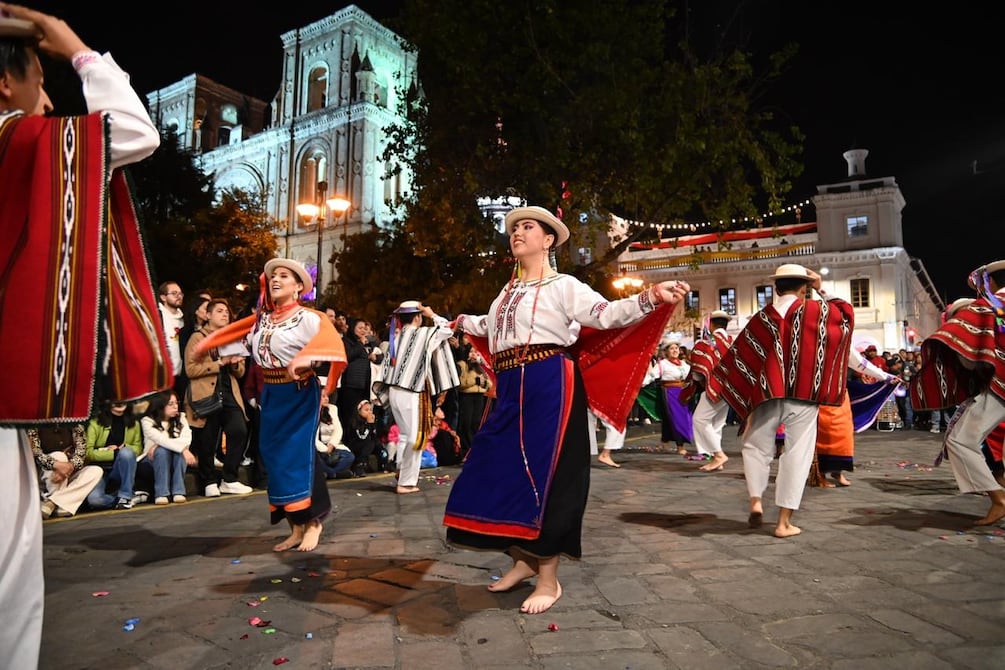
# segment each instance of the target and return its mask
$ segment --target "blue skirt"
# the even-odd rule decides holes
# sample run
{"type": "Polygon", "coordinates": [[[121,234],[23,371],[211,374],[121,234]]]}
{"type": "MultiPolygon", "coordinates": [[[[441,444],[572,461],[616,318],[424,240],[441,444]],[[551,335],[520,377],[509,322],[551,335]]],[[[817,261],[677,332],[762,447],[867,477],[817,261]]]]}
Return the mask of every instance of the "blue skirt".
{"type": "Polygon", "coordinates": [[[590,460],[585,390],[574,362],[561,354],[498,374],[496,405],[475,437],[448,499],[444,518],[448,543],[470,548],[506,551],[515,547],[533,556],[546,557],[562,554],[580,559],[582,522],[589,491],[590,460]]]}
{"type": "Polygon", "coordinates": [[[320,388],[316,377],[311,376],[306,381],[264,385],[261,400],[260,452],[268,474],[268,493],[272,524],[287,518],[291,523],[302,524],[315,519],[323,519],[331,510],[331,503],[323,470],[318,462],[319,456],[315,446],[320,407],[320,388]]]}

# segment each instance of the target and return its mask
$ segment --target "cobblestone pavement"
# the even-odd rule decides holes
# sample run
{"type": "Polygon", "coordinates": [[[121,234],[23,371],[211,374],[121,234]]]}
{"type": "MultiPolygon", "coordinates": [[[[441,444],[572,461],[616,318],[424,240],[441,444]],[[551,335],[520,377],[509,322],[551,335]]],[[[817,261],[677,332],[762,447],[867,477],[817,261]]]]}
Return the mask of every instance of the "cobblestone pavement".
{"type": "Polygon", "coordinates": [[[495,595],[484,588],[510,561],[501,554],[452,550],[443,543],[442,511],[457,467],[423,470],[422,493],[396,496],[386,475],[330,483],[335,510],[317,551],[274,553],[271,548],[287,529],[268,525],[265,493],[78,516],[45,522],[46,611],[41,661],[42,669],[192,669],[321,668],[617,670],[749,668],[1005,668],[1005,530],[971,526],[988,506],[985,496],[958,494],[948,465],[931,468],[941,436],[920,432],[860,433],[851,487],[808,490],[794,519],[804,533],[781,541],[769,533],[776,514],[769,487],[763,530],[747,529],[747,500],[735,428],[723,441],[730,460],[722,473],[699,473],[696,463],[662,450],[651,427],[631,428],[619,470],[595,464],[585,525],[583,561],[561,561],[564,596],[544,615],[523,615],[517,609],[531,587],[495,595]]]}

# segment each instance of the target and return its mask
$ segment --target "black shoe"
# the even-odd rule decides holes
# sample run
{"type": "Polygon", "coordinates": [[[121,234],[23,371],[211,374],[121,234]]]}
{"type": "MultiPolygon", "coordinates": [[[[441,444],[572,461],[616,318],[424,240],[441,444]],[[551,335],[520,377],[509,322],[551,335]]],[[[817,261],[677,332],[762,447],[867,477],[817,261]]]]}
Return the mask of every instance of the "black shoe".
{"type": "Polygon", "coordinates": [[[366,476],[366,466],[361,463],[353,466],[352,473],[355,478],[362,478],[366,476]]]}

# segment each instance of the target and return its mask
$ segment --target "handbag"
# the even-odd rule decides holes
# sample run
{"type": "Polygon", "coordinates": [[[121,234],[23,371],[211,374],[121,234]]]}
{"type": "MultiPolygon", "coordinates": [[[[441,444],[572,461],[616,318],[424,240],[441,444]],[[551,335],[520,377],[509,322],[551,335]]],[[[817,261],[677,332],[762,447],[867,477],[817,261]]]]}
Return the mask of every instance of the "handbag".
{"type": "Polygon", "coordinates": [[[189,404],[192,409],[194,414],[199,417],[207,417],[220,411],[223,407],[223,400],[222,385],[225,380],[223,374],[221,373],[216,387],[213,393],[206,397],[197,400],[191,398],[191,386],[190,384],[186,392],[189,397],[189,404]]]}

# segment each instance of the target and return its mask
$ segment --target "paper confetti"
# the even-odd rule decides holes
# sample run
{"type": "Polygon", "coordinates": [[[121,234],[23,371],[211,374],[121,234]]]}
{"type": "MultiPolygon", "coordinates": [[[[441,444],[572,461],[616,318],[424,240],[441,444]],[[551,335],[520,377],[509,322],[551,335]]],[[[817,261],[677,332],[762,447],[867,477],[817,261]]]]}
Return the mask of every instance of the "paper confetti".
{"type": "Polygon", "coordinates": [[[308,639],[313,639],[313,634],[310,632],[309,632],[305,634],[305,638],[308,639]]]}
{"type": "Polygon", "coordinates": [[[273,660],[273,665],[281,665],[285,663],[289,662],[289,659],[285,657],[280,657],[273,660]]]}
{"type": "Polygon", "coordinates": [[[558,625],[554,623],[550,623],[548,626],[548,630],[552,632],[558,631],[559,629],[558,625]]]}
{"type": "Polygon", "coordinates": [[[266,628],[262,630],[263,634],[270,635],[276,633],[276,628],[266,628]]]}
{"type": "Polygon", "coordinates": [[[248,619],[248,623],[253,626],[256,626],[260,624],[262,620],[258,617],[257,616],[248,619]]]}
{"type": "Polygon", "coordinates": [[[273,584],[278,584],[282,582],[282,579],[272,579],[269,581],[273,584]]]}
{"type": "Polygon", "coordinates": [[[109,595],[111,593],[108,591],[97,591],[90,594],[94,597],[104,597],[109,595]]]}
{"type": "Polygon", "coordinates": [[[261,601],[248,601],[246,604],[251,607],[257,607],[261,605],[261,601]]]}
{"type": "Polygon", "coordinates": [[[233,559],[232,561],[231,559],[231,564],[240,564],[242,560],[238,559],[233,559]]]}

